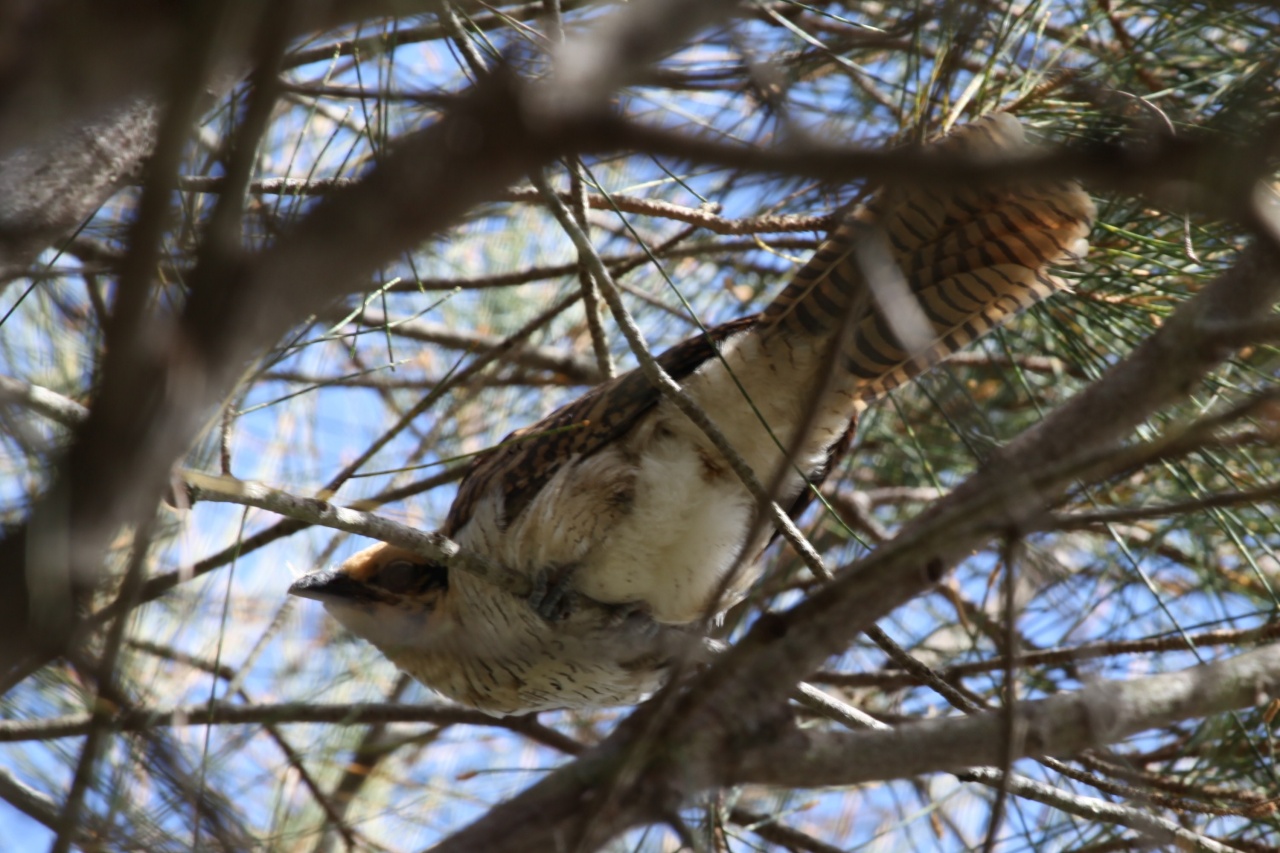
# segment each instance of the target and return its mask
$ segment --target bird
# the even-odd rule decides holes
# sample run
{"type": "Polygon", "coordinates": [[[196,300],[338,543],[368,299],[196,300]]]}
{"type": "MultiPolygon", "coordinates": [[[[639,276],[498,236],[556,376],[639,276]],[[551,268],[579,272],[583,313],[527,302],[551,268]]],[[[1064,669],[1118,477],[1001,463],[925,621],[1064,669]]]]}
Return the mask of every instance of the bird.
{"type": "MultiPolygon", "coordinates": [[[[324,603],[328,613],[418,681],[460,704],[497,716],[561,709],[585,709],[638,703],[664,684],[689,636],[703,636],[716,617],[743,598],[762,573],[756,559],[770,541],[770,525],[758,523],[758,502],[706,435],[637,369],[611,379],[473,459],[440,531],[460,546],[536,580],[537,597],[523,597],[390,544],[378,543],[331,569],[298,578],[289,592],[324,603]],[[585,598],[596,606],[541,605],[585,598]]],[[[1031,179],[995,184],[891,184],[848,213],[763,312],[715,327],[679,343],[656,359],[708,415],[778,501],[797,517],[837,456],[847,447],[860,413],[881,397],[1009,318],[1067,286],[1049,268],[1084,258],[1096,210],[1086,191],[1072,179],[1031,179]]],[[[919,154],[1000,164],[1030,149],[1021,121],[1004,112],[989,114],[922,147],[919,154]]]]}

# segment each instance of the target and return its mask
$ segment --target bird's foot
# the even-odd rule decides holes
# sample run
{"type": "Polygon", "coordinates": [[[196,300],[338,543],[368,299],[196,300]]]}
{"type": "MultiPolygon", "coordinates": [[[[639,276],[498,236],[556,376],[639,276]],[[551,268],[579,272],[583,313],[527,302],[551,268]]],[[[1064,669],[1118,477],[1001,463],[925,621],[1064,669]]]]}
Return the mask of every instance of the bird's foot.
{"type": "Polygon", "coordinates": [[[572,586],[574,566],[558,566],[541,569],[534,573],[532,589],[528,597],[529,605],[548,622],[558,622],[566,620],[574,612],[576,593],[572,586]]]}
{"type": "Polygon", "coordinates": [[[642,602],[627,602],[610,606],[609,614],[606,619],[606,627],[615,628],[625,625],[650,633],[656,632],[658,625],[651,620],[648,607],[642,602]]]}

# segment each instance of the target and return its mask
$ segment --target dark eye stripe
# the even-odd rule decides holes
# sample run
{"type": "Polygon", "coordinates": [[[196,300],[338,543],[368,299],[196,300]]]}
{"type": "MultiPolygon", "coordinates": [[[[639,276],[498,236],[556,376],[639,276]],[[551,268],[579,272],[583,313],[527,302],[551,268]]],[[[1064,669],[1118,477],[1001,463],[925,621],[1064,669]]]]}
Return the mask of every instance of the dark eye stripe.
{"type": "Polygon", "coordinates": [[[380,568],[375,576],[370,579],[370,583],[390,593],[402,595],[417,595],[433,590],[448,588],[448,577],[447,568],[438,564],[427,562],[415,562],[403,559],[397,559],[388,562],[380,568]]]}

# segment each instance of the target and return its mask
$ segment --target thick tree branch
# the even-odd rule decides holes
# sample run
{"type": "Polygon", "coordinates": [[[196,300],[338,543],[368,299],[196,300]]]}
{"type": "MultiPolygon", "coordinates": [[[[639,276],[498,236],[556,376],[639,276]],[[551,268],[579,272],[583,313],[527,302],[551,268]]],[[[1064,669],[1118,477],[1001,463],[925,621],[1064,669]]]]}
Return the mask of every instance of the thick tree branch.
{"type": "Polygon", "coordinates": [[[920,594],[1003,525],[1014,529],[1048,505],[1072,481],[1069,473],[1032,481],[1037,472],[1074,470],[1062,461],[1119,442],[1152,413],[1179,400],[1231,352],[1217,344],[1211,329],[1223,322],[1245,322],[1267,311],[1280,295],[1280,258],[1266,247],[1256,247],[1182,308],[1157,332],[1105,376],[990,459],[986,466],[871,556],[855,564],[786,614],[765,617],[682,697],[649,703],[601,746],[448,840],[439,851],[501,851],[560,845],[594,847],[630,827],[659,819],[666,810],[697,792],[736,780],[751,761],[743,744],[769,743],[792,730],[789,719],[780,715],[791,687],[890,610],[920,594]],[[593,792],[613,792],[603,800],[593,792]]]}
{"type": "MultiPolygon", "coordinates": [[[[1280,644],[1272,644],[1222,661],[1153,677],[1099,682],[1074,693],[1020,703],[1015,710],[1015,758],[1042,756],[1066,757],[1088,748],[1114,743],[1139,732],[1182,721],[1255,706],[1280,696],[1280,644]]],[[[1002,710],[962,717],[921,721],[882,731],[847,732],[818,729],[794,730],[789,737],[748,752],[734,775],[737,782],[799,787],[853,784],[998,763],[1007,713],[1002,710]]]]}
{"type": "Polygon", "coordinates": [[[137,99],[86,125],[62,132],[39,148],[21,148],[0,159],[0,286],[26,272],[42,250],[68,234],[120,188],[140,175],[143,162],[155,144],[159,108],[151,100],[137,99]]]}
{"type": "Polygon", "coordinates": [[[705,712],[715,716],[751,707],[762,713],[776,697],[767,697],[768,672],[811,673],[827,656],[839,652],[878,617],[926,590],[947,570],[986,542],[991,529],[1017,528],[1044,509],[1072,481],[1067,459],[1087,455],[1120,441],[1155,411],[1182,399],[1195,383],[1231,353],[1207,340],[1206,326],[1222,320],[1244,320],[1266,312],[1280,295],[1280,258],[1266,248],[1256,247],[1242,255],[1235,267],[1205,288],[1135,352],[1067,404],[993,456],[980,471],[906,527],[894,540],[844,572],[837,582],[821,590],[781,618],[781,623],[755,629],[708,680],[705,712]],[[1035,483],[1036,473],[1048,470],[1069,472],[1035,483]]]}

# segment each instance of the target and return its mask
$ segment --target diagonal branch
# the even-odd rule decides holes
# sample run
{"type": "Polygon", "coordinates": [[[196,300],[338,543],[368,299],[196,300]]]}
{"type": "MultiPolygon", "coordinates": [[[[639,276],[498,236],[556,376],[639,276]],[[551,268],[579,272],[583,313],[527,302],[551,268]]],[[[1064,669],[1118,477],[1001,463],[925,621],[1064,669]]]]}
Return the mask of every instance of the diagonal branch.
{"type": "MultiPolygon", "coordinates": [[[[442,120],[406,138],[357,185],[342,188],[320,199],[307,217],[269,249],[244,257],[227,250],[206,253],[189,277],[190,298],[178,317],[155,305],[138,323],[127,349],[108,352],[103,365],[101,389],[45,495],[36,502],[27,523],[0,539],[0,673],[33,651],[55,655],[76,632],[81,601],[97,583],[104,549],[121,525],[137,522],[153,512],[173,461],[190,446],[214,408],[230,393],[244,366],[299,321],[334,299],[363,285],[371,272],[457,220],[467,211],[559,155],[578,152],[595,136],[588,131],[608,105],[599,97],[583,101],[580,87],[570,96],[564,92],[582,82],[542,81],[533,95],[500,70],[471,89],[442,120]],[[575,101],[572,111],[545,107],[575,101]]],[[[636,62],[678,46],[686,21],[668,33],[652,33],[643,50],[629,41],[636,62]]],[[[614,33],[614,38],[632,39],[636,33],[614,33]]],[[[627,75],[638,73],[638,66],[625,65],[627,75]]]]}
{"type": "MultiPolygon", "coordinates": [[[[1280,644],[1273,643],[1222,661],[1146,678],[1100,681],[1073,693],[1019,703],[1015,710],[1015,759],[1037,756],[1068,756],[1089,748],[1114,743],[1141,731],[1254,706],[1280,694],[1280,644]]],[[[736,782],[798,787],[846,785],[996,764],[1005,745],[1006,709],[1000,709],[973,715],[920,721],[884,731],[794,730],[790,736],[749,752],[734,774],[736,782]]]]}
{"type": "Polygon", "coordinates": [[[229,393],[245,364],[300,319],[365,281],[372,270],[441,228],[568,144],[563,137],[541,141],[512,127],[511,116],[520,114],[520,99],[508,80],[498,77],[472,91],[461,110],[405,140],[403,146],[360,184],[324,198],[297,229],[257,256],[241,259],[218,257],[192,271],[190,300],[181,317],[147,316],[128,357],[107,355],[101,391],[48,492],[37,503],[26,526],[0,541],[0,668],[8,669],[17,658],[37,647],[57,649],[74,628],[76,601],[96,583],[102,550],[117,528],[153,512],[170,464],[190,445],[212,408],[229,393]]]}
{"type": "MultiPolygon", "coordinates": [[[[794,683],[844,648],[881,616],[925,590],[990,537],[990,530],[1017,529],[1071,484],[1073,474],[1034,478],[1043,470],[1075,471],[1061,461],[1118,443],[1155,411],[1181,400],[1196,383],[1231,354],[1212,334],[1221,323],[1246,322],[1263,313],[1280,297],[1280,256],[1260,245],[1243,253],[1235,265],[1182,307],[1159,330],[1105,376],[990,459],[987,465],[872,555],[845,569],[834,581],[785,614],[764,617],[678,701],[646,705],[602,745],[449,839],[437,851],[498,851],[561,846],[591,848],[633,826],[660,820],[670,807],[707,788],[734,783],[755,759],[743,744],[770,744],[795,732],[783,704],[794,683]],[[581,807],[602,785],[616,788],[608,803],[593,812],[581,807]],[[639,743],[664,745],[661,751],[636,750],[639,743]],[[626,780],[613,779],[618,767],[628,767],[626,780]]],[[[1232,701],[1253,702],[1237,691],[1232,701]]]]}
{"type": "Polygon", "coordinates": [[[1260,245],[1244,253],[1233,268],[1211,283],[1123,362],[1068,403],[994,455],[981,470],[905,528],[897,538],[843,572],[838,580],[780,618],[782,623],[754,630],[707,679],[704,697],[691,696],[686,710],[720,719],[732,708],[735,714],[760,715],[779,700],[785,687],[769,685],[771,673],[811,673],[827,656],[841,651],[876,619],[929,588],[954,565],[985,544],[992,530],[1016,529],[1035,516],[1071,483],[1071,473],[1035,480],[1037,472],[1067,469],[1061,462],[1116,444],[1153,413],[1184,398],[1188,390],[1232,352],[1215,345],[1206,329],[1218,321],[1247,319],[1267,311],[1280,295],[1280,257],[1260,245]]]}

